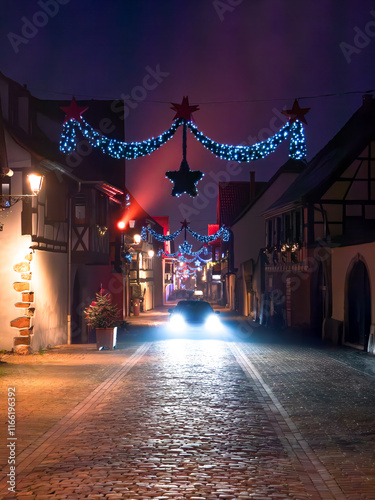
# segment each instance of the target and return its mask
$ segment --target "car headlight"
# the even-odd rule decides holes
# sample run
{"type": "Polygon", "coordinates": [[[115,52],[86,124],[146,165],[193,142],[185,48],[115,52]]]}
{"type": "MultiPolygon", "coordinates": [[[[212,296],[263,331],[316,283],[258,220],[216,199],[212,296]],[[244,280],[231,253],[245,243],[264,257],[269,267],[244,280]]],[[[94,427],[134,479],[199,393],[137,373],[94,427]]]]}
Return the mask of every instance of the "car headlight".
{"type": "Polygon", "coordinates": [[[217,332],[222,330],[222,325],[219,319],[216,314],[211,314],[206,320],[205,325],[208,331],[209,330],[211,332],[217,332]]]}
{"type": "Polygon", "coordinates": [[[182,330],[185,328],[186,324],[184,318],[181,314],[175,313],[176,314],[172,314],[169,323],[169,328],[174,331],[182,330]]]}

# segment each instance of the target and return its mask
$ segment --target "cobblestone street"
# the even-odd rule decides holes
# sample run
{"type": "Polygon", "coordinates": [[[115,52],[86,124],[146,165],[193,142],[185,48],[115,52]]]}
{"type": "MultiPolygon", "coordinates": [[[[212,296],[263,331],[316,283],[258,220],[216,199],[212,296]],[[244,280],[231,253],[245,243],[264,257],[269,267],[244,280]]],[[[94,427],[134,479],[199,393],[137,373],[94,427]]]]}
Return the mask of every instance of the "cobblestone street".
{"type": "Polygon", "coordinates": [[[153,326],[155,334],[145,339],[135,333],[116,350],[99,352],[92,346],[63,346],[39,356],[3,356],[0,381],[2,396],[1,414],[5,432],[2,432],[0,497],[23,499],[107,498],[142,499],[343,499],[375,499],[375,396],[374,392],[375,358],[353,349],[316,344],[262,340],[261,335],[244,335],[223,339],[167,338],[160,333],[161,326],[153,326]],[[16,388],[17,441],[16,493],[9,492],[6,475],[9,471],[6,429],[6,390],[11,386],[16,388]]]}

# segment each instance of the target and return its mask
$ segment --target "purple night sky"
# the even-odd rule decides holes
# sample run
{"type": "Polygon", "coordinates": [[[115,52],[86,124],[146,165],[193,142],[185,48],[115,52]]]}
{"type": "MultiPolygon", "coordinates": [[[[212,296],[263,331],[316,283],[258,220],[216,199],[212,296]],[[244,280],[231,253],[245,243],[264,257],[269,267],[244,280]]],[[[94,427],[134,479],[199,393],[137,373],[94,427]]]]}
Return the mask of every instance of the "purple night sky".
{"type": "MultiPolygon", "coordinates": [[[[52,99],[70,99],[73,94],[79,99],[103,98],[117,100],[125,96],[133,97],[125,123],[127,141],[139,141],[159,134],[170,127],[174,115],[169,102],[180,103],[184,95],[189,96],[190,104],[200,104],[200,110],[194,114],[195,122],[201,131],[216,141],[230,144],[251,143],[263,140],[282,126],[281,108],[291,108],[294,98],[299,97],[301,107],[311,107],[305,129],[309,160],[328,142],[362,103],[362,91],[375,89],[375,6],[372,0],[323,0],[287,1],[277,0],[191,0],[187,1],[67,0],[5,0],[2,5],[0,71],[29,88],[36,97],[52,99]],[[359,90],[358,94],[314,98],[322,94],[338,94],[359,90]],[[25,26],[27,22],[33,23],[27,33],[25,26]],[[51,13],[42,16],[43,6],[51,13]],[[147,77],[158,71],[158,77],[147,77]]],[[[171,195],[172,184],[164,175],[167,170],[178,170],[182,157],[180,129],[172,140],[150,156],[127,162],[127,186],[140,204],[152,215],[170,215],[172,230],[180,226],[179,221],[187,217],[193,229],[206,234],[207,224],[216,222],[217,180],[249,180],[249,170],[255,170],[257,180],[267,180],[288,158],[287,142],[267,159],[240,165],[229,176],[226,163],[205,150],[188,132],[187,158],[191,169],[204,171],[205,177],[198,185],[200,196],[194,200],[186,195],[174,199],[171,195]]]]}

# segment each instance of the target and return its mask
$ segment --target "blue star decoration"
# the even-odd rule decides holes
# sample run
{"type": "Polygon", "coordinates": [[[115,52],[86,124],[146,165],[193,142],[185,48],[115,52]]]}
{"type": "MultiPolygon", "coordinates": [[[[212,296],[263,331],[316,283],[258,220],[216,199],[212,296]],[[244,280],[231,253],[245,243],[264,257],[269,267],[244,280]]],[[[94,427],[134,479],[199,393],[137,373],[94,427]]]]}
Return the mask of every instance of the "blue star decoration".
{"type": "Polygon", "coordinates": [[[198,194],[196,185],[202,178],[204,174],[200,171],[192,171],[189,166],[186,160],[183,158],[179,171],[169,171],[165,173],[166,177],[170,179],[174,186],[172,190],[172,196],[179,196],[184,193],[194,197],[198,194]]]}
{"type": "Polygon", "coordinates": [[[179,249],[182,254],[184,253],[192,255],[191,254],[193,245],[190,244],[186,241],[184,241],[182,245],[181,243],[179,246],[179,249]]]}

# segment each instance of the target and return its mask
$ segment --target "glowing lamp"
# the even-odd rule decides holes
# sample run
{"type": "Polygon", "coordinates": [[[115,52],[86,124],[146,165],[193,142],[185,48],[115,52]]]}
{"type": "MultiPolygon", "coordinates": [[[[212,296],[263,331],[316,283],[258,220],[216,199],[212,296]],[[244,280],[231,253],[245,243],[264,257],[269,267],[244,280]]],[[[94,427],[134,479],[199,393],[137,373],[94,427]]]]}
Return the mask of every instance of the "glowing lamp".
{"type": "Polygon", "coordinates": [[[0,171],[0,175],[11,177],[15,174],[14,173],[12,169],[7,168],[3,168],[1,172],[0,171]]]}
{"type": "Polygon", "coordinates": [[[149,258],[152,258],[154,255],[154,251],[153,250],[149,250],[148,253],[149,258]]]}
{"type": "Polygon", "coordinates": [[[28,174],[28,179],[32,193],[36,196],[40,191],[42,187],[43,181],[43,176],[36,174],[28,174]]]}
{"type": "Polygon", "coordinates": [[[134,242],[135,244],[139,244],[141,241],[141,235],[137,234],[135,234],[134,237],[134,242]]]}
{"type": "Polygon", "coordinates": [[[125,229],[126,225],[127,224],[123,221],[119,221],[117,224],[118,229],[123,230],[125,229]]]}

